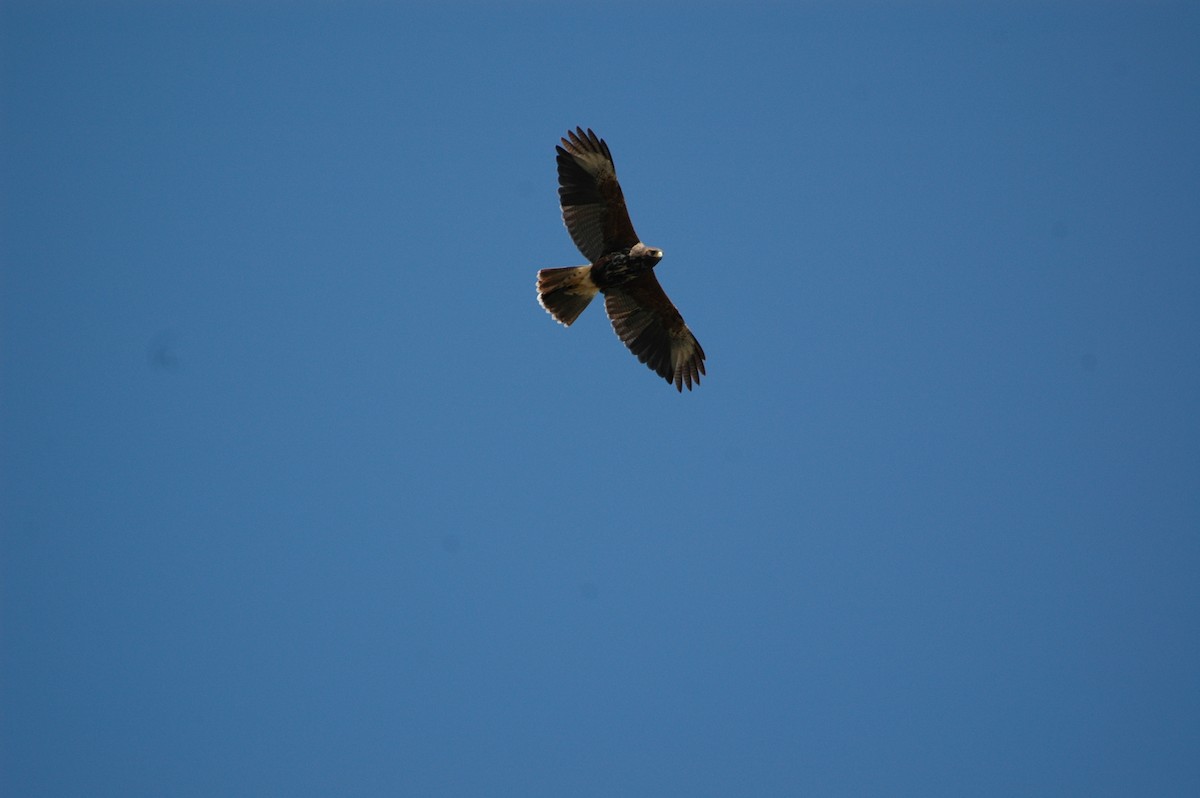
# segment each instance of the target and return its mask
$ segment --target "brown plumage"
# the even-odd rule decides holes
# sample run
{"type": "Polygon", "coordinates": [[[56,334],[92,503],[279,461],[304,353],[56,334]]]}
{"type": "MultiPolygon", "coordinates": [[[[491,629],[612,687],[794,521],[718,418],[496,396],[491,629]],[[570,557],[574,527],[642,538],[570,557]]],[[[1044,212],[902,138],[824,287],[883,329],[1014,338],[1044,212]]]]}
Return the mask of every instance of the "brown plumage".
{"type": "Polygon", "coordinates": [[[642,243],[633,228],[608,146],[592,130],[575,129],[556,148],[562,216],[570,236],[591,265],[540,270],[538,274],[538,300],[558,322],[570,327],[598,292],[605,294],[605,307],[616,334],[639,360],[681,391],[685,384],[690,391],[705,372],[703,350],[660,285],[653,271],[663,253],[642,243]]]}

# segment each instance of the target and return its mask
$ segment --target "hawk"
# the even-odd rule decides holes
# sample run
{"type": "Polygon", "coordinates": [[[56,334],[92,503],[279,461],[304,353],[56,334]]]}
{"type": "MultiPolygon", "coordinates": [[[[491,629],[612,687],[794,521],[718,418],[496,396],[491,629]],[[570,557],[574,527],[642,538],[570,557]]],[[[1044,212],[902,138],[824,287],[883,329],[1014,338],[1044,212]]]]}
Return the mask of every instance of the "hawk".
{"type": "Polygon", "coordinates": [[[703,350],[658,281],[653,270],[663,256],[663,251],[643,244],[633,228],[607,143],[591,130],[575,129],[556,146],[560,201],[563,219],[570,236],[590,265],[539,270],[537,286],[539,304],[559,322],[569,327],[599,292],[604,294],[606,312],[617,335],[636,357],[681,392],[685,384],[690,391],[705,371],[703,350]]]}

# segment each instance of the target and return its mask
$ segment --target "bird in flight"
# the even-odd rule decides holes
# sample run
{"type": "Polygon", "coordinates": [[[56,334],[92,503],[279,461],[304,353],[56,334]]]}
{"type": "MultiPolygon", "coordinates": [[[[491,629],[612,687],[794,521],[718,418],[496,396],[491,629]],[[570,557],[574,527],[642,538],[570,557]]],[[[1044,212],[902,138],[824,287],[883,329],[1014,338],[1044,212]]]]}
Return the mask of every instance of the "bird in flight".
{"type": "Polygon", "coordinates": [[[605,308],[616,334],[636,357],[681,392],[685,384],[690,391],[705,371],[703,350],[658,281],[653,270],[663,256],[662,250],[642,244],[631,223],[609,148],[591,129],[576,128],[556,147],[560,202],[564,223],[574,242],[590,265],[539,270],[537,285],[539,303],[560,323],[569,327],[599,292],[605,295],[605,308]]]}

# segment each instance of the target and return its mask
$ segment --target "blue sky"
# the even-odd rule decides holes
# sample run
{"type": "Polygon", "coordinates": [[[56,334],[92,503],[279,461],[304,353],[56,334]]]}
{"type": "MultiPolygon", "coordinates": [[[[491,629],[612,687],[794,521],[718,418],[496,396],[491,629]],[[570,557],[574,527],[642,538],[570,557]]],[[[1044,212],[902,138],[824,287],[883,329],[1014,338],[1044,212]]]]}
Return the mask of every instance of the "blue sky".
{"type": "Polygon", "coordinates": [[[5,2],[0,17],[0,789],[11,796],[408,795],[420,796],[1195,795],[1200,789],[1200,147],[1200,14],[1194,4],[954,4],[636,5],[100,4],[5,2]],[[658,275],[708,353],[708,377],[680,396],[627,353],[595,305],[568,331],[536,305],[536,269],[582,262],[558,217],[553,145],[574,125],[591,126],[610,143],[638,233],[666,253],[658,275]]]}

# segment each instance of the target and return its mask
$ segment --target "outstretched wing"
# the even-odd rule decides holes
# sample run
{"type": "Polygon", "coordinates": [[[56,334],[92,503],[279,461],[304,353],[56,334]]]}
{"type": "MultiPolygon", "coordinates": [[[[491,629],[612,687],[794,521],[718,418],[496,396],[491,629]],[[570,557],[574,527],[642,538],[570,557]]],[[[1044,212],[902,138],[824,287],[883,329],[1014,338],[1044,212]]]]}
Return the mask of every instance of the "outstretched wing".
{"type": "Polygon", "coordinates": [[[564,222],[574,242],[586,258],[593,263],[609,252],[632,247],[639,240],[630,220],[608,145],[590,129],[577,128],[562,139],[562,146],[556,146],[560,201],[564,222]]]}
{"type": "Polygon", "coordinates": [[[618,336],[638,359],[682,392],[684,384],[691,390],[705,372],[703,350],[678,311],[666,295],[653,272],[647,272],[635,280],[607,291],[605,297],[606,311],[618,336]]]}

